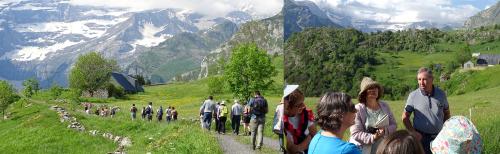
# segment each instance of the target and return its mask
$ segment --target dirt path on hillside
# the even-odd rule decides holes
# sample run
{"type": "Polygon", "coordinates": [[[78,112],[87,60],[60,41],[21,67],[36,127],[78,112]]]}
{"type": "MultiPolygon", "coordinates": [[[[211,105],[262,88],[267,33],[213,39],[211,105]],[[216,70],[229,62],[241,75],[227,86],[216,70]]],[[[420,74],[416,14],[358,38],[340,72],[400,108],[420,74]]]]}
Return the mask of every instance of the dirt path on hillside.
{"type": "MultiPolygon", "coordinates": [[[[253,151],[251,144],[246,144],[242,143],[235,138],[237,137],[241,137],[243,136],[238,136],[226,134],[226,135],[215,134],[216,137],[220,145],[223,150],[223,153],[228,154],[246,154],[263,153],[258,151],[253,151]]],[[[279,144],[278,140],[273,139],[266,137],[264,137],[264,147],[267,148],[274,150],[277,153],[279,153],[278,148],[279,150],[279,144]]],[[[242,137],[246,140],[250,140],[251,135],[242,137]]]]}

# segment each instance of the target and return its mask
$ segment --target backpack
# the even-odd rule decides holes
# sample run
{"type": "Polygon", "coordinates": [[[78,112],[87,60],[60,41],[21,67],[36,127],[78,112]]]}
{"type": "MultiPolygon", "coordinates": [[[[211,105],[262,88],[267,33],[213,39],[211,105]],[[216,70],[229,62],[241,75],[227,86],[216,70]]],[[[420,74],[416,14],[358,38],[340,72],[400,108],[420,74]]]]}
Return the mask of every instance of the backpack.
{"type": "Polygon", "coordinates": [[[132,107],[131,112],[135,112],[133,113],[137,112],[137,108],[136,107],[132,107]]]}
{"type": "Polygon", "coordinates": [[[259,96],[253,99],[253,102],[251,108],[251,113],[258,116],[262,116],[266,114],[268,109],[267,108],[267,102],[263,97],[259,96]]]}
{"type": "Polygon", "coordinates": [[[277,110],[274,115],[273,122],[273,132],[278,135],[282,135],[284,130],[283,129],[283,123],[282,118],[283,120],[283,115],[280,115],[280,111],[283,112],[283,105],[279,105],[277,110]]]}
{"type": "Polygon", "coordinates": [[[221,113],[220,117],[227,117],[228,112],[228,108],[226,106],[222,106],[221,109],[221,113]]]}
{"type": "Polygon", "coordinates": [[[152,113],[152,109],[148,106],[146,109],[145,113],[147,114],[151,114],[152,113]]]}

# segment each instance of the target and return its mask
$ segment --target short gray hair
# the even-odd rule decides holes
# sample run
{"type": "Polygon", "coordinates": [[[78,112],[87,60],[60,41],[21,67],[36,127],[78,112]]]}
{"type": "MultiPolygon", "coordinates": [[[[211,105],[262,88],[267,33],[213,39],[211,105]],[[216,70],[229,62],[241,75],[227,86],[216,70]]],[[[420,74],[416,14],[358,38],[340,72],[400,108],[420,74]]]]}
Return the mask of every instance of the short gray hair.
{"type": "Polygon", "coordinates": [[[428,74],[428,77],[429,75],[432,79],[433,78],[433,74],[431,69],[424,67],[422,67],[418,69],[417,74],[418,77],[418,74],[423,73],[424,73],[424,72],[428,74]]]}

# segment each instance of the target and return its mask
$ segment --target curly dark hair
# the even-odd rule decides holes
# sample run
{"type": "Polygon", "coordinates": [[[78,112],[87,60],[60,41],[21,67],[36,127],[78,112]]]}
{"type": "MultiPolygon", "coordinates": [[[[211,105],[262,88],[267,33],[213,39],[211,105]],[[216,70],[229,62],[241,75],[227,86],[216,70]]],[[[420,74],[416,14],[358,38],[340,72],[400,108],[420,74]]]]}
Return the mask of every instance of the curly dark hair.
{"type": "Polygon", "coordinates": [[[323,130],[332,131],[336,131],[340,129],[342,122],[343,115],[348,112],[356,112],[355,106],[351,101],[351,96],[345,93],[333,92],[328,92],[322,97],[317,105],[317,115],[315,119],[317,123],[323,130]]]}
{"type": "Polygon", "coordinates": [[[285,97],[286,100],[288,100],[288,104],[285,105],[288,106],[284,108],[287,109],[288,109],[305,100],[305,97],[303,93],[298,89],[297,89],[292,92],[292,93],[285,97]]]}
{"type": "Polygon", "coordinates": [[[406,130],[400,130],[391,134],[387,137],[383,139],[383,140],[378,147],[377,151],[375,152],[378,154],[424,154],[423,146],[421,144],[416,138],[416,137],[412,135],[406,130]]]}

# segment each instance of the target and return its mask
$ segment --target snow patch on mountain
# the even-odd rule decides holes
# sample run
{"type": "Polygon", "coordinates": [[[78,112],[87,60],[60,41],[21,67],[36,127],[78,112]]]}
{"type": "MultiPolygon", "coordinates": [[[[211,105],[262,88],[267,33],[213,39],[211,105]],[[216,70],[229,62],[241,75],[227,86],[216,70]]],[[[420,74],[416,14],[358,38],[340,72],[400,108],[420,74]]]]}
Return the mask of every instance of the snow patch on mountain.
{"type": "Polygon", "coordinates": [[[0,7],[3,7],[8,5],[12,3],[18,3],[22,1],[18,0],[0,0],[0,7]]]}
{"type": "Polygon", "coordinates": [[[86,20],[71,22],[50,22],[42,23],[22,24],[18,26],[14,29],[19,32],[49,32],[63,34],[80,34],[88,38],[95,38],[101,36],[105,33],[106,29],[114,25],[115,24],[126,20],[128,18],[117,18],[113,20],[100,20],[96,19],[86,20]]]}
{"type": "Polygon", "coordinates": [[[21,6],[12,8],[9,9],[18,11],[25,10],[32,10],[32,11],[36,10],[53,11],[57,11],[57,8],[53,7],[41,6],[43,4],[39,3],[28,3],[21,6]]]}
{"type": "Polygon", "coordinates": [[[157,46],[160,43],[173,36],[169,34],[164,34],[158,35],[156,34],[164,30],[164,27],[157,27],[155,26],[151,23],[147,23],[145,24],[144,24],[143,28],[138,31],[140,31],[142,35],[142,39],[134,41],[133,45],[134,44],[137,45],[141,45],[147,47],[157,46]]]}
{"type": "Polygon", "coordinates": [[[123,15],[127,13],[129,13],[129,11],[111,11],[95,10],[89,10],[91,11],[82,12],[81,14],[85,16],[93,15],[96,16],[119,16],[123,15]]]}
{"type": "Polygon", "coordinates": [[[44,47],[34,46],[23,47],[23,48],[17,51],[16,50],[14,54],[11,54],[11,59],[18,61],[25,61],[40,60],[44,60],[47,56],[50,53],[55,52],[57,51],[73,45],[83,42],[83,41],[78,42],[74,42],[67,40],[64,42],[60,43],[56,43],[52,45],[44,47]]]}

